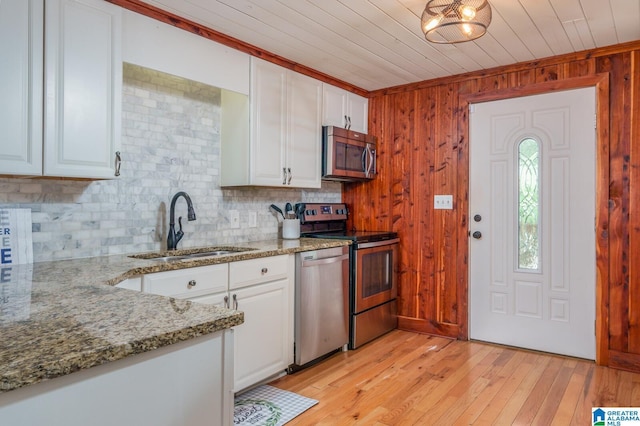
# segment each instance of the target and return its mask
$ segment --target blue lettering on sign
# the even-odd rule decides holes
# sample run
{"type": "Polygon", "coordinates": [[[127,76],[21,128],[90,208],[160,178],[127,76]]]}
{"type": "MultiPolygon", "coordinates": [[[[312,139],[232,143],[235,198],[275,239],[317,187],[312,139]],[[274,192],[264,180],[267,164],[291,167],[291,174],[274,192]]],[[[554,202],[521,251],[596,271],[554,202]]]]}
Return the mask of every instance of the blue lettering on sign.
{"type": "Polygon", "coordinates": [[[10,264],[12,263],[11,254],[11,248],[7,248],[5,249],[0,249],[0,264],[10,264]]]}
{"type": "Polygon", "coordinates": [[[10,228],[4,228],[3,230],[3,234],[6,235],[10,235],[10,228]]]}
{"type": "Polygon", "coordinates": [[[0,271],[0,282],[5,283],[10,282],[11,280],[11,268],[1,268],[0,271]]]}

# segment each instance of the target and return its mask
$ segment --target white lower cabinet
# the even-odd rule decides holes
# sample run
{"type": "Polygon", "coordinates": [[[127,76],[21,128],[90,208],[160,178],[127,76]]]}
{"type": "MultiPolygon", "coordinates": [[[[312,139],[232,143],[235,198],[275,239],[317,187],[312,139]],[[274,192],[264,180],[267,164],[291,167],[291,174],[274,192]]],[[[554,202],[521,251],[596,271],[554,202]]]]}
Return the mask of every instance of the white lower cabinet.
{"type": "Polygon", "coordinates": [[[264,380],[284,372],[293,361],[294,317],[294,255],[280,255],[229,263],[150,274],[144,276],[142,288],[146,292],[190,300],[194,302],[217,305],[243,311],[244,315],[244,323],[234,328],[234,392],[238,392],[264,380]]]}
{"type": "Polygon", "coordinates": [[[289,281],[287,278],[232,291],[232,299],[237,305],[237,309],[244,312],[245,322],[241,325],[236,327],[234,389],[237,392],[272,376],[285,371],[291,362],[289,354],[293,355],[293,342],[290,342],[288,330],[294,318],[290,315],[289,300],[291,292],[289,281]]]}
{"type": "Polygon", "coordinates": [[[166,426],[185,425],[194,426],[233,425],[233,395],[229,374],[233,361],[232,350],[233,330],[223,330],[217,332],[136,355],[21,388],[2,394],[0,405],[0,425],[88,426],[141,425],[166,426]]]}

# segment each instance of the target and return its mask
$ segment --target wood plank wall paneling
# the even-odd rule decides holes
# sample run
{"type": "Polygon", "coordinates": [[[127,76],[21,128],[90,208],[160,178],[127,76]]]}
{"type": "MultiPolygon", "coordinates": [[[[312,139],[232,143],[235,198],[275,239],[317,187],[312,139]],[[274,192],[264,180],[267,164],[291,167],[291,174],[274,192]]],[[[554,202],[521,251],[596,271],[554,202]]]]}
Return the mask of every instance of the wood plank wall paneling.
{"type": "Polygon", "coordinates": [[[562,90],[564,84],[591,79],[594,86],[602,74],[606,76],[597,89],[608,103],[598,107],[606,117],[598,117],[599,140],[608,141],[598,148],[597,194],[597,277],[600,291],[597,297],[599,363],[640,372],[640,217],[640,44],[634,43],[616,49],[595,51],[513,66],[375,91],[370,94],[370,132],[379,137],[378,168],[384,178],[362,185],[344,185],[343,200],[352,206],[362,199],[367,200],[367,211],[355,209],[354,225],[366,229],[374,226],[396,230],[400,235],[402,248],[399,289],[399,327],[406,330],[463,338],[468,338],[467,310],[468,290],[468,123],[466,98],[473,96],[487,100],[501,91],[512,91],[512,96],[526,95],[528,88],[546,84],[549,90],[562,90]],[[433,210],[433,194],[450,194],[454,195],[454,211],[433,210]],[[376,197],[391,183],[393,190],[393,204],[389,204],[376,197]],[[402,181],[402,191],[396,186],[402,181]]]}
{"type": "MultiPolygon", "coordinates": [[[[636,283],[640,278],[640,262],[638,258],[640,254],[640,196],[640,164],[635,161],[631,163],[629,193],[631,194],[629,208],[629,221],[631,225],[629,231],[629,253],[635,255],[636,260],[629,263],[629,279],[631,283],[636,283]]],[[[633,51],[631,59],[631,115],[630,136],[631,146],[630,159],[640,159],[640,108],[640,62],[640,51],[633,51]]],[[[640,294],[640,290],[637,286],[629,287],[629,344],[628,351],[632,353],[640,353],[640,294]]]]}

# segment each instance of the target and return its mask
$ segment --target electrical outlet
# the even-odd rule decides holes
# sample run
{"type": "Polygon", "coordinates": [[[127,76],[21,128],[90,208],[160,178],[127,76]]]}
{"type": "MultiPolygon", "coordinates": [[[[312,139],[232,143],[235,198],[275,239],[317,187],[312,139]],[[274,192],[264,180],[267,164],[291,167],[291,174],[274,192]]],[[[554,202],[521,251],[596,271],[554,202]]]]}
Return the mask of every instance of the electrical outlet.
{"type": "Polygon", "coordinates": [[[257,212],[253,211],[251,211],[249,212],[248,221],[248,227],[253,228],[257,227],[257,212]]]}
{"type": "Polygon", "coordinates": [[[434,195],[434,209],[452,209],[453,207],[453,196],[451,195],[434,195]]]}
{"type": "Polygon", "coordinates": [[[230,210],[229,213],[229,219],[231,226],[231,228],[240,228],[240,218],[239,211],[237,210],[230,210]]]}

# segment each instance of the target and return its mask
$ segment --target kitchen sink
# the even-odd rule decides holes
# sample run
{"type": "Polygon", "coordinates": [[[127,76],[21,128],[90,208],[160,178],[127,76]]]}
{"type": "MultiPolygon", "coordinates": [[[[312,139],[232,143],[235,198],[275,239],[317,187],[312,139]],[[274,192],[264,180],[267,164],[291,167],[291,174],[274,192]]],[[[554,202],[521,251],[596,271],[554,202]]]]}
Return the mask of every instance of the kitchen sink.
{"type": "Polygon", "coordinates": [[[133,258],[157,261],[158,262],[170,262],[185,261],[203,258],[212,257],[238,253],[255,250],[254,248],[231,247],[215,247],[217,248],[212,248],[188,250],[181,250],[156,253],[144,253],[128,256],[133,258]]]}

